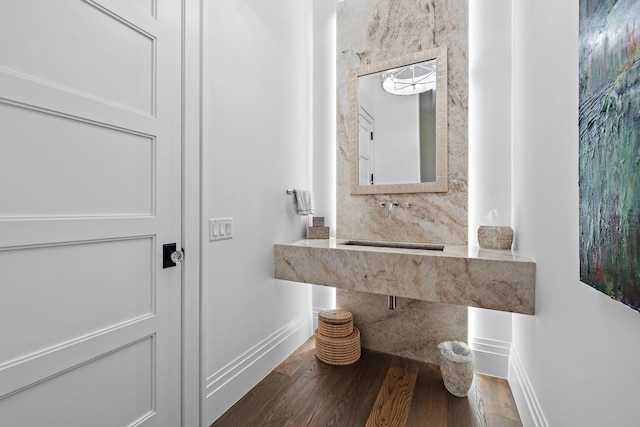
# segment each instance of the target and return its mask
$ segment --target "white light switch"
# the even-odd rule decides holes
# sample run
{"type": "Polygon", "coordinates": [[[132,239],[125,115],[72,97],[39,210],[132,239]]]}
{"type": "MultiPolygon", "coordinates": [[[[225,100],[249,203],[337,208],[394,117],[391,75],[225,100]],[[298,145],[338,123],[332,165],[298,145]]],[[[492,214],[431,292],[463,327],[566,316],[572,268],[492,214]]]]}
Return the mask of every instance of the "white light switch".
{"type": "Polygon", "coordinates": [[[209,240],[212,241],[232,238],[233,218],[209,218],[209,240]]]}

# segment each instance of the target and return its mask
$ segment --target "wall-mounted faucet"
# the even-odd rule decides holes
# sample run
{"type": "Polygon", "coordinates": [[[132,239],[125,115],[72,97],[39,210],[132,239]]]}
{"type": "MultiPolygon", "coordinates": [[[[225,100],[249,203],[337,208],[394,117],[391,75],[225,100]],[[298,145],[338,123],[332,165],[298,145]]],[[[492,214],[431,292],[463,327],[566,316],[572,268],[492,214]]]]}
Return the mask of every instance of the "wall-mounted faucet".
{"type": "Polygon", "coordinates": [[[394,202],[390,201],[382,201],[379,206],[383,208],[388,208],[390,214],[392,212],[393,208],[397,208],[401,206],[405,208],[411,208],[412,206],[411,202],[407,202],[400,204],[399,202],[395,201],[394,202]]]}

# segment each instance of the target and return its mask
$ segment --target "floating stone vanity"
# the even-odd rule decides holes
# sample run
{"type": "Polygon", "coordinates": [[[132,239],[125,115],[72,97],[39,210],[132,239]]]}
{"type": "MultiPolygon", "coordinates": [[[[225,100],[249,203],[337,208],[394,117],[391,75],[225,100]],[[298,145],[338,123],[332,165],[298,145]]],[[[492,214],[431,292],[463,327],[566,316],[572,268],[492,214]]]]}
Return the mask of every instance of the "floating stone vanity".
{"type": "Polygon", "coordinates": [[[284,280],[328,286],[344,289],[448,304],[477,307],[531,315],[535,314],[535,262],[510,250],[486,250],[464,245],[447,245],[426,249],[385,246],[383,241],[380,246],[369,246],[372,242],[354,242],[338,239],[324,240],[302,240],[292,243],[275,245],[275,278],[284,280]]]}

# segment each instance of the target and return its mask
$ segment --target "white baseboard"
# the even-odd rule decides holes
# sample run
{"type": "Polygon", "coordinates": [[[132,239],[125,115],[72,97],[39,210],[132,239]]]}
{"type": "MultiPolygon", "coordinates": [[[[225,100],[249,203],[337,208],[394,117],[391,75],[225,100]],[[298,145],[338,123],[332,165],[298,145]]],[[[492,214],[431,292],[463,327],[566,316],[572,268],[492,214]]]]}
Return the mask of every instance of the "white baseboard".
{"type": "Polygon", "coordinates": [[[206,425],[210,425],[227,410],[301,345],[312,335],[312,315],[306,314],[293,320],[216,372],[207,378],[206,385],[206,399],[205,403],[206,425]]]}
{"type": "Polygon", "coordinates": [[[501,378],[507,378],[509,369],[509,358],[511,350],[511,343],[509,342],[477,337],[472,337],[469,343],[474,355],[474,365],[475,371],[479,373],[501,378]]]}
{"type": "Polygon", "coordinates": [[[511,352],[509,367],[508,380],[511,389],[524,427],[548,427],[549,425],[546,419],[531,383],[517,354],[517,352],[514,347],[511,352]]]}

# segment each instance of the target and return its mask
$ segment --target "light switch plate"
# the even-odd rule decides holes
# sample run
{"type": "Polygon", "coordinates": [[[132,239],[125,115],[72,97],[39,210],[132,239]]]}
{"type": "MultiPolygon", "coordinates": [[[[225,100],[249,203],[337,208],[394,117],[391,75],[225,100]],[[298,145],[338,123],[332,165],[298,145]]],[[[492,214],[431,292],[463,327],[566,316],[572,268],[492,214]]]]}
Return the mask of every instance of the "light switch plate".
{"type": "Polygon", "coordinates": [[[209,241],[213,241],[227,239],[231,239],[233,236],[233,218],[209,218],[209,241]]]}

